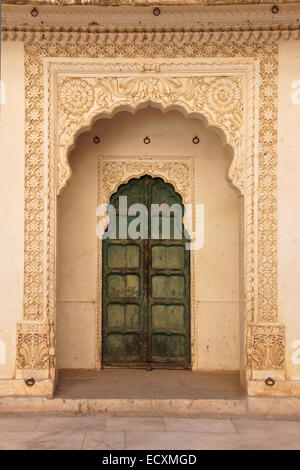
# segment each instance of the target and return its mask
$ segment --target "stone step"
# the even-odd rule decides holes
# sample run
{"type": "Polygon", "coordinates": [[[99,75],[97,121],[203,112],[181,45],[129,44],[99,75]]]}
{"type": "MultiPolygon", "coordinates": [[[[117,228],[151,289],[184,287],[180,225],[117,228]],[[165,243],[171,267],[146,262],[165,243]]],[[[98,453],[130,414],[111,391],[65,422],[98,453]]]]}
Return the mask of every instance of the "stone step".
{"type": "Polygon", "coordinates": [[[114,415],[151,416],[183,416],[188,417],[197,416],[205,414],[216,415],[243,415],[247,413],[247,398],[241,399],[147,399],[140,398],[130,399],[123,399],[95,398],[91,399],[79,398],[57,398],[35,397],[5,397],[0,399],[0,413],[12,412],[21,413],[65,413],[89,415],[103,414],[114,415]]]}

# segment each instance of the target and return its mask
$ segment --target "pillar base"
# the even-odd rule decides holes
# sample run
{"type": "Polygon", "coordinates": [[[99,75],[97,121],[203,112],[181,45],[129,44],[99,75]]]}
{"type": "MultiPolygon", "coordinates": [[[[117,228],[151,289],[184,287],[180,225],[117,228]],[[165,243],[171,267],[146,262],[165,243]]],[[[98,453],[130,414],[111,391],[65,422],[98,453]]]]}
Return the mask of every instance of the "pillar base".
{"type": "Polygon", "coordinates": [[[37,397],[53,397],[54,393],[54,381],[48,379],[46,380],[38,380],[31,386],[26,385],[25,380],[0,380],[0,397],[37,397]]]}

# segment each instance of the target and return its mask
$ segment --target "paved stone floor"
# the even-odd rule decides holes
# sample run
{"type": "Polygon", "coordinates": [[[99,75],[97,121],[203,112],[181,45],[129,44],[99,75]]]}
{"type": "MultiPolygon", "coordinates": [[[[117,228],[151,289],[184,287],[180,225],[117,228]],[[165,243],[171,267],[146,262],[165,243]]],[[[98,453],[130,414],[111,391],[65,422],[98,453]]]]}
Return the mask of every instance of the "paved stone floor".
{"type": "Polygon", "coordinates": [[[300,421],[264,420],[245,418],[220,419],[212,418],[196,418],[122,417],[94,417],[31,415],[1,415],[0,420],[0,449],[64,449],[77,450],[84,449],[107,450],[142,449],[164,450],[222,449],[300,449],[300,421]]]}
{"type": "Polygon", "coordinates": [[[240,386],[239,372],[194,372],[187,370],[155,370],[148,372],[143,369],[105,369],[100,371],[90,370],[60,370],[58,385],[55,396],[59,398],[130,398],[159,399],[170,398],[174,399],[178,398],[193,399],[200,398],[221,399],[243,398],[244,394],[240,386]]]}

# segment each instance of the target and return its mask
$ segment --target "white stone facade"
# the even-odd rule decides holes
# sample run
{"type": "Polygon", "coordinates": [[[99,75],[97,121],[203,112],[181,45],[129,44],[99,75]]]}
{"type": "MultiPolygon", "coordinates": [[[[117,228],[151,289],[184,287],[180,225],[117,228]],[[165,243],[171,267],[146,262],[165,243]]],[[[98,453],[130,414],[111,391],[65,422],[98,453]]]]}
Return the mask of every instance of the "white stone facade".
{"type": "MultiPolygon", "coordinates": [[[[294,24],[300,10],[296,3],[280,6],[280,16],[275,20],[270,13],[270,5],[234,7],[218,7],[214,31],[204,31],[212,12],[201,7],[169,7],[156,24],[151,9],[132,7],[123,18],[123,32],[119,32],[121,8],[113,11],[108,7],[71,7],[61,32],[56,27],[66,10],[59,7],[39,7],[38,25],[30,14],[32,6],[4,6],[3,11],[2,75],[6,90],[6,102],[1,107],[2,194],[0,207],[2,218],[0,305],[0,394],[53,394],[56,367],[75,367],[92,368],[101,366],[98,330],[101,313],[97,283],[99,255],[96,239],[91,241],[89,276],[83,276],[87,285],[94,286],[88,298],[80,298],[82,264],[70,278],[70,261],[73,257],[72,243],[68,246],[68,227],[63,227],[65,218],[76,212],[73,203],[88,204],[76,185],[76,178],[86,174],[88,196],[93,200],[105,178],[98,168],[98,160],[118,157],[122,170],[116,177],[117,186],[138,174],[130,164],[132,158],[140,163],[139,174],[149,173],[149,165],[154,176],[162,176],[180,190],[180,172],[172,172],[170,164],[184,165],[188,160],[187,189],[181,192],[187,202],[206,202],[213,215],[218,208],[223,214],[218,220],[232,245],[229,251],[218,237],[212,216],[208,212],[209,250],[192,256],[192,364],[194,370],[241,370],[241,380],[250,395],[300,395],[300,321],[298,317],[300,269],[300,226],[298,222],[299,204],[300,84],[299,31],[294,24]],[[83,300],[89,317],[81,349],[72,352],[72,338],[78,334],[67,306],[61,305],[66,302],[83,300]],[[142,135],[147,128],[158,135],[156,147],[146,148],[136,143],[137,131],[130,131],[129,121],[142,135]],[[97,153],[87,137],[96,120],[99,132],[105,130],[108,141],[97,153]],[[196,130],[204,146],[186,146],[187,137],[196,130]],[[202,266],[215,265],[223,252],[227,261],[219,262],[219,279],[202,266]],[[174,147],[176,136],[167,130],[175,125],[182,130],[174,147]],[[200,17],[203,21],[196,32],[187,31],[200,17]],[[26,387],[23,379],[35,377],[35,387],[26,387]],[[250,17],[254,31],[241,32],[250,17]],[[115,122],[123,130],[116,145],[115,122]],[[276,380],[273,388],[264,384],[268,376],[276,380]],[[229,9],[234,15],[237,32],[228,18],[229,9]],[[166,18],[176,32],[165,32],[166,18]],[[139,22],[147,24],[148,32],[139,31],[139,22]],[[111,32],[103,32],[106,23],[112,24],[111,32]],[[226,180],[225,167],[231,162],[226,180]],[[97,26],[89,26],[92,17],[97,26]]],[[[82,312],[77,304],[73,314],[79,319],[82,312]]],[[[112,193],[108,189],[103,201],[112,193]]]]}

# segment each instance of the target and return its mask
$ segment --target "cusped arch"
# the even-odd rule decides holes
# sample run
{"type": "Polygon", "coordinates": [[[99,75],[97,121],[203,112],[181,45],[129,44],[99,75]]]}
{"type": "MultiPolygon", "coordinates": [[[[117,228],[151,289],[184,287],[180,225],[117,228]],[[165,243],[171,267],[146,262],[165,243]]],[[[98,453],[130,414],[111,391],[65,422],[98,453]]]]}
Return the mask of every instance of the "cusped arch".
{"type": "MultiPolygon", "coordinates": [[[[154,170],[154,166],[157,166],[157,164],[151,165],[152,166],[147,165],[135,174],[133,167],[133,173],[123,177],[122,173],[118,172],[118,178],[114,179],[114,183],[110,187],[108,191],[102,198],[101,203],[106,206],[110,203],[112,196],[118,193],[120,187],[129,183],[133,180],[140,180],[142,177],[147,176],[154,178],[159,178],[166,184],[170,184],[175,193],[179,195],[183,204],[185,205],[190,203],[186,193],[180,186],[174,178],[172,179],[158,170],[154,170]]],[[[109,224],[109,217],[108,212],[105,207],[104,216],[102,227],[102,232],[97,231],[97,235],[101,238],[102,234],[107,228],[109,224]]],[[[183,223],[185,223],[184,218],[183,219],[183,223]]],[[[101,186],[103,187],[103,181],[101,186]]],[[[102,215],[101,211],[99,215],[102,215]]]]}
{"type": "MultiPolygon", "coordinates": [[[[131,78],[129,83],[124,84],[115,77],[111,77],[111,87],[115,90],[114,94],[102,96],[102,102],[86,79],[72,79],[78,88],[78,81],[85,92],[82,96],[75,93],[76,99],[76,114],[66,114],[66,111],[72,112],[72,102],[68,101],[68,109],[65,104],[59,102],[59,120],[60,124],[59,139],[59,155],[57,167],[57,193],[59,194],[72,174],[68,159],[69,154],[76,144],[76,140],[81,133],[91,130],[96,120],[103,118],[113,118],[118,112],[125,111],[133,114],[138,110],[150,106],[158,108],[164,113],[173,110],[179,111],[186,117],[200,119],[206,127],[217,133],[221,138],[223,144],[231,147],[233,156],[228,174],[228,178],[234,186],[243,194],[243,162],[241,136],[242,119],[238,119],[233,107],[228,115],[224,114],[221,109],[217,112],[214,106],[204,105],[197,100],[197,83],[193,87],[179,78],[173,80],[161,79],[155,79],[155,92],[153,92],[153,80],[131,78]],[[131,94],[135,92],[136,96],[131,94]]],[[[57,93],[59,101],[65,99],[65,91],[57,93]]],[[[109,77],[106,77],[106,90],[108,90],[109,77]]]]}
{"type": "MultiPolygon", "coordinates": [[[[118,177],[115,170],[113,170],[116,176],[112,181],[107,192],[104,192],[104,198],[108,205],[110,199],[118,190],[120,186],[128,183],[132,179],[139,179],[147,175],[153,178],[161,178],[166,184],[170,184],[174,189],[174,191],[180,195],[184,204],[190,203],[190,199],[187,194],[183,179],[184,175],[181,179],[178,174],[183,173],[186,177],[186,181],[189,181],[190,177],[189,170],[185,163],[176,162],[174,166],[173,175],[172,174],[172,167],[170,163],[168,164],[169,168],[168,172],[165,171],[166,164],[159,161],[155,161],[150,163],[145,162],[141,163],[137,162],[127,165],[127,173],[123,174],[124,162],[122,164],[118,162],[115,163],[118,169],[118,177]],[[177,170],[177,176],[175,179],[175,166],[177,170]],[[130,173],[128,173],[129,169],[130,173]]],[[[114,163],[113,161],[109,166],[113,167],[114,163]]],[[[112,171],[111,167],[110,171],[112,171]]]]}
{"type": "MultiPolygon", "coordinates": [[[[116,182],[114,186],[112,186],[109,192],[106,196],[107,198],[107,204],[111,203],[111,198],[119,192],[121,186],[125,186],[134,180],[138,181],[142,178],[148,176],[154,179],[161,179],[166,185],[170,185],[175,194],[179,196],[181,200],[182,205],[190,203],[187,199],[187,195],[182,190],[182,188],[177,188],[178,184],[176,180],[168,178],[166,175],[162,174],[160,175],[155,171],[145,169],[137,175],[129,175],[123,179],[125,180],[120,179],[116,182]]],[[[109,222],[108,215],[106,212],[106,218],[107,224],[104,228],[106,229],[109,222]]],[[[183,224],[184,222],[184,216],[183,218],[183,224]]]]}
{"type": "MultiPolygon", "coordinates": [[[[111,196],[116,193],[121,185],[126,184],[133,179],[139,179],[144,176],[148,175],[154,178],[161,178],[166,184],[170,184],[181,198],[186,210],[189,211],[194,203],[194,157],[181,157],[180,159],[171,157],[151,157],[151,161],[146,157],[141,159],[133,156],[111,156],[108,155],[99,157],[98,162],[98,183],[99,191],[98,208],[97,215],[103,217],[101,224],[102,232],[107,226],[108,221],[107,204],[109,204],[111,196]]],[[[195,213],[192,211],[185,214],[184,221],[187,229],[190,233],[194,224],[195,213]]],[[[97,232],[101,239],[101,234],[97,232]]]]}

